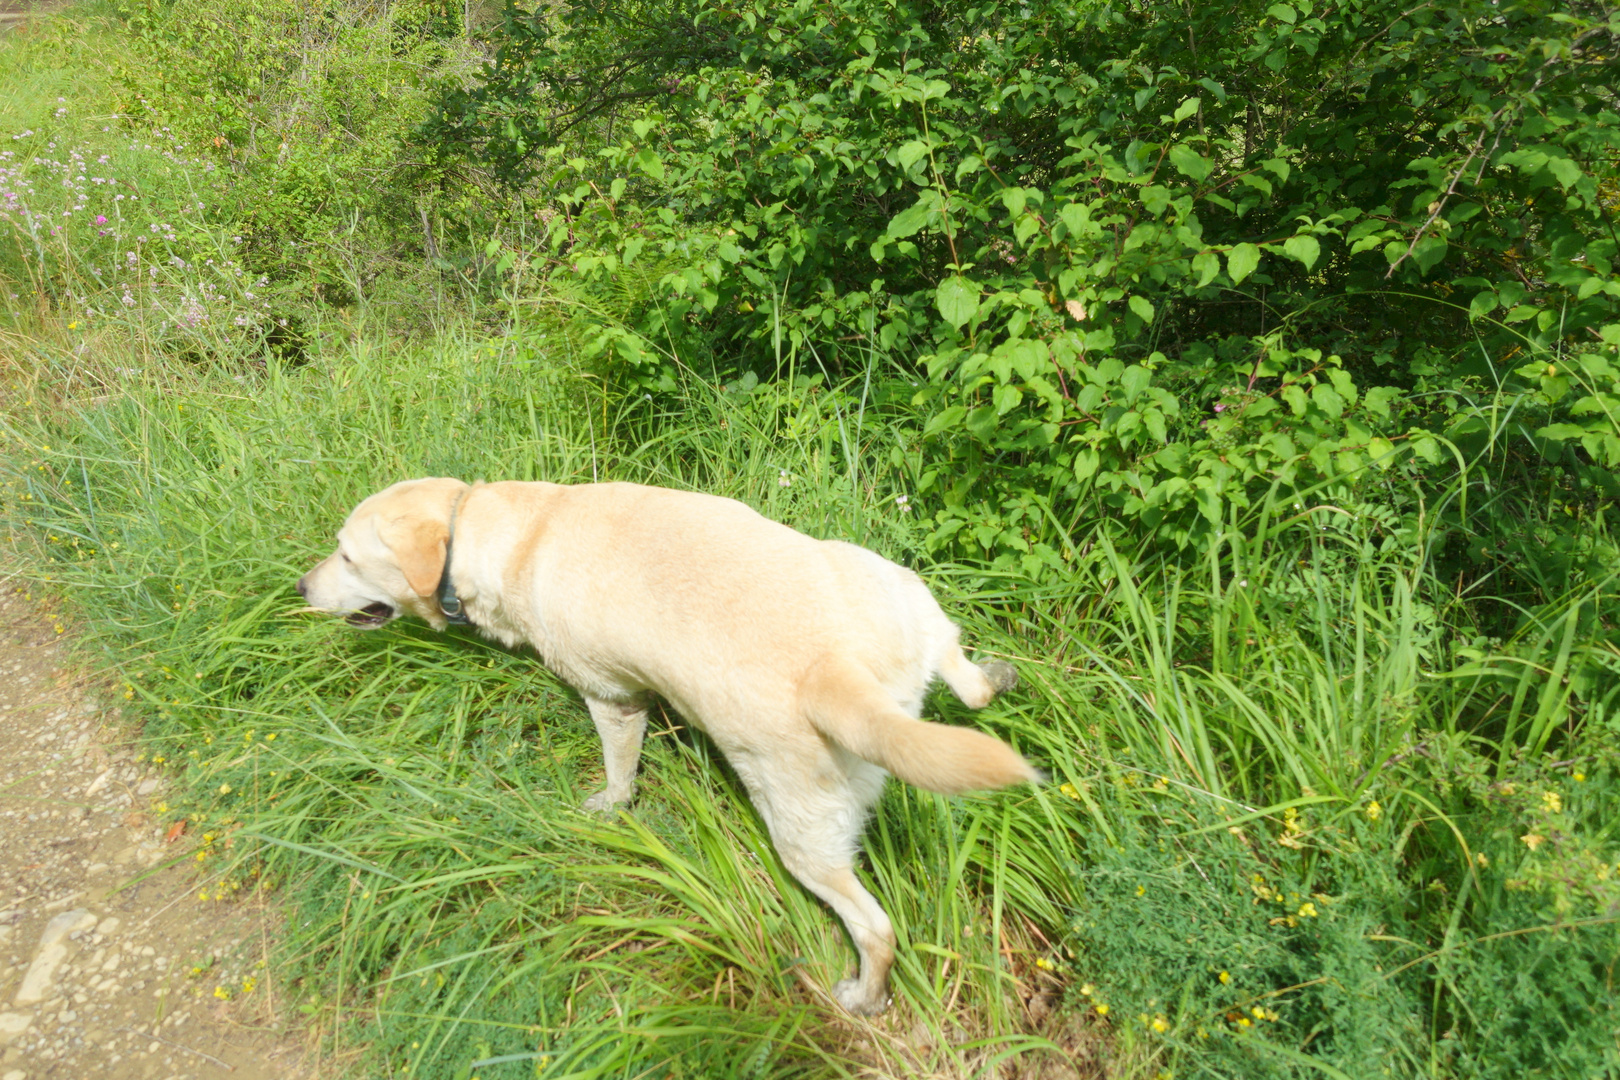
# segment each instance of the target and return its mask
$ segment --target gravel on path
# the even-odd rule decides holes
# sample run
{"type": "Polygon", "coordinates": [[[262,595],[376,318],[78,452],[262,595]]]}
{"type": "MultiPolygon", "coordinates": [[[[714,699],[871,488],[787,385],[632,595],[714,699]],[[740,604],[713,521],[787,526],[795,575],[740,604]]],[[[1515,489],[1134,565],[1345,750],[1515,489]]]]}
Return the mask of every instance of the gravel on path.
{"type": "Polygon", "coordinates": [[[264,962],[279,924],[275,912],[256,899],[205,902],[195,856],[198,840],[154,815],[168,781],[141,761],[122,719],[114,688],[97,685],[71,666],[55,616],[14,582],[0,586],[0,1080],[291,1080],[306,1076],[301,1045],[288,1031],[286,1011],[264,962]]]}

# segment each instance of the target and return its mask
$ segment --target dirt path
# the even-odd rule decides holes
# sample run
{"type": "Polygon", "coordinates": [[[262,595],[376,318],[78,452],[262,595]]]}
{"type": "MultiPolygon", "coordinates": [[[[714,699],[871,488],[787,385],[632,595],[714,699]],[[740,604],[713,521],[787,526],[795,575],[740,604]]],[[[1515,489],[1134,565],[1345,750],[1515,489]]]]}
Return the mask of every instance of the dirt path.
{"type": "Polygon", "coordinates": [[[257,902],[202,900],[193,836],[172,834],[152,813],[164,795],[164,778],[140,764],[109,687],[91,685],[68,665],[55,617],[12,582],[0,586],[0,1080],[190,1080],[292,1080],[303,1075],[300,1047],[284,1033],[284,1007],[264,962],[276,919],[257,902]]]}
{"type": "Polygon", "coordinates": [[[32,0],[0,0],[0,31],[26,25],[30,20],[42,15],[46,15],[66,7],[70,0],[43,0],[39,3],[32,0]]]}

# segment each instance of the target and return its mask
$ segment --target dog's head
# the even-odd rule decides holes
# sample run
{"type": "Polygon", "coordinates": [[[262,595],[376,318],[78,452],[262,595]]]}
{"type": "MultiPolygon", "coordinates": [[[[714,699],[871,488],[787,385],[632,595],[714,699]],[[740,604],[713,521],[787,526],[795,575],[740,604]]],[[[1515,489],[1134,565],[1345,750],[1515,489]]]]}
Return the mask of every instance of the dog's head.
{"type": "Polygon", "coordinates": [[[448,624],[434,596],[444,568],[452,508],[458,497],[470,487],[459,479],[431,478],[400,482],[366,499],[351,513],[338,534],[338,549],[297,581],[298,592],[316,609],[343,614],[351,626],[374,629],[404,614],[415,614],[441,630],[448,624]]]}

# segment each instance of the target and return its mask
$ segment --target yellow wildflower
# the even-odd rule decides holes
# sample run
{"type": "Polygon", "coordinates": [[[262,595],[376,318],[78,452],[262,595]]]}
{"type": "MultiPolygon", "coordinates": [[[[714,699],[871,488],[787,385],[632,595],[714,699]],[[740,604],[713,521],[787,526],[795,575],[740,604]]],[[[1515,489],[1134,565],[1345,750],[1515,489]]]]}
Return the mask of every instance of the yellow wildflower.
{"type": "Polygon", "coordinates": [[[1169,1024],[1167,1020],[1162,1014],[1154,1018],[1151,1024],[1151,1029],[1157,1033],[1163,1033],[1169,1030],[1169,1024]]]}
{"type": "Polygon", "coordinates": [[[1218,976],[1219,981],[1224,985],[1231,983],[1231,977],[1229,972],[1223,969],[1218,976]]]}
{"type": "Polygon", "coordinates": [[[1551,790],[1544,792],[1542,800],[1544,809],[1550,813],[1559,813],[1562,809],[1561,797],[1558,792],[1551,790]]]}
{"type": "Polygon", "coordinates": [[[1381,814],[1381,809],[1380,805],[1376,800],[1372,800],[1368,804],[1365,811],[1370,821],[1377,821],[1381,814]]]}
{"type": "Polygon", "coordinates": [[[1315,917],[1319,914],[1313,902],[1307,901],[1299,907],[1297,914],[1301,917],[1315,917]]]}
{"type": "Polygon", "coordinates": [[[1071,799],[1079,800],[1080,796],[1078,791],[1074,785],[1070,783],[1063,783],[1059,789],[1060,793],[1071,799]]]}
{"type": "Polygon", "coordinates": [[[1100,1016],[1107,1016],[1109,1012],[1109,1006],[1103,1002],[1095,1006],[1096,1013],[1100,1016]]]}

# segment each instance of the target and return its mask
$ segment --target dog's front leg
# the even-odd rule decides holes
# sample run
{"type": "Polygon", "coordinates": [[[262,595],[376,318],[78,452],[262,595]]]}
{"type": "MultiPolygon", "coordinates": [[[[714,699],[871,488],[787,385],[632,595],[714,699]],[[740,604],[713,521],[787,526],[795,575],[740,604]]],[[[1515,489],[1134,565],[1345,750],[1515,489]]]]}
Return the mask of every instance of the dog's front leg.
{"type": "Polygon", "coordinates": [[[589,797],[582,806],[589,812],[605,812],[630,802],[634,791],[634,781],[646,727],[648,703],[643,699],[635,699],[625,702],[611,702],[587,697],[586,702],[602,743],[606,782],[606,789],[589,797]]]}

